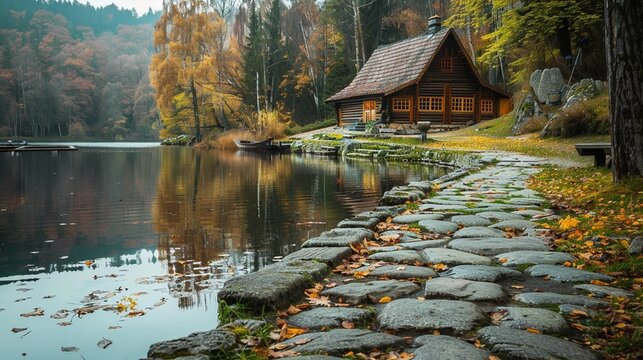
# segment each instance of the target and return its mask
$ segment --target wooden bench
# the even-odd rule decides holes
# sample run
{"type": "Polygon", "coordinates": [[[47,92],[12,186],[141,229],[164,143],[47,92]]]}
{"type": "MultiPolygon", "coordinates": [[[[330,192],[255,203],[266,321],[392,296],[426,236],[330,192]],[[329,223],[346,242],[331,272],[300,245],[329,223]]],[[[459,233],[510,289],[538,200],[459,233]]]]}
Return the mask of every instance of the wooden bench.
{"type": "Polygon", "coordinates": [[[608,155],[611,156],[611,143],[585,143],[583,144],[576,144],[575,146],[577,153],[581,156],[594,156],[594,165],[598,167],[603,167],[607,165],[606,158],[608,155]]]}

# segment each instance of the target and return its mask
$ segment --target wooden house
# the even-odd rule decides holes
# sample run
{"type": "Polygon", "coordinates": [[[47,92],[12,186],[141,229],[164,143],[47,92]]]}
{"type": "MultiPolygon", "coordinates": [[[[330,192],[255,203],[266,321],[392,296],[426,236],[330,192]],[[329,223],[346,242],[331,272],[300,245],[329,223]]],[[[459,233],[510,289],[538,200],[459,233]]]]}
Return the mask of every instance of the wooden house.
{"type": "Polygon", "coordinates": [[[437,125],[468,125],[503,115],[511,110],[510,93],[483,81],[457,34],[453,29],[441,27],[441,20],[437,15],[430,19],[428,33],[417,37],[378,47],[364,66],[348,86],[325,101],[335,104],[338,125],[347,125],[356,123],[383,120],[387,123],[400,124],[415,124],[419,121],[429,121],[437,125]]]}

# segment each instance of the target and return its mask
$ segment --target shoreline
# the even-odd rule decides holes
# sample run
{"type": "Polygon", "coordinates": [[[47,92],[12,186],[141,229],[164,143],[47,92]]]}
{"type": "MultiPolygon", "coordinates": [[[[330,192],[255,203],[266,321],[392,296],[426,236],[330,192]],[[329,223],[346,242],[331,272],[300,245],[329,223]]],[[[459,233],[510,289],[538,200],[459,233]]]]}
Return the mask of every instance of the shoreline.
{"type": "MultiPolygon", "coordinates": [[[[422,148],[403,160],[453,167],[454,171],[435,180],[415,182],[393,188],[384,193],[378,207],[342,221],[335,228],[305,242],[301,249],[285,257],[282,261],[255,272],[230,279],[219,293],[221,324],[214,330],[150,345],[149,358],[205,359],[210,358],[231,358],[238,354],[249,354],[262,343],[267,349],[267,354],[275,357],[325,353],[339,355],[389,348],[401,351],[416,351],[426,346],[419,337],[409,343],[388,332],[411,335],[439,333],[461,336],[481,328],[478,336],[494,354],[509,356],[496,340],[528,334],[536,336],[532,342],[553,342],[553,355],[570,356],[559,348],[567,348],[584,358],[596,358],[597,354],[565,340],[542,334],[550,331],[530,332],[524,327],[515,334],[497,333],[502,326],[483,326],[491,324],[498,305],[513,306],[520,302],[505,282],[500,285],[479,276],[505,264],[488,256],[499,253],[476,247],[466,240],[496,241],[494,246],[507,250],[521,251],[538,249],[551,254],[550,241],[536,220],[556,220],[557,216],[544,206],[547,202],[526,186],[525,180],[549,161],[524,155],[494,152],[453,152],[422,148]],[[450,313],[455,320],[441,319],[445,324],[414,325],[415,320],[404,325],[396,324],[405,314],[420,311],[427,305],[439,306],[441,312],[450,313]],[[321,328],[329,332],[314,332],[314,327],[291,324],[289,315],[328,311],[337,324],[321,328]],[[459,268],[466,273],[466,266],[480,266],[464,276],[447,276],[447,272],[459,268]],[[338,310],[365,309],[369,312],[354,318],[338,310]],[[500,235],[505,228],[491,227],[504,221],[514,222],[510,232],[500,235]],[[504,192],[517,194],[500,201],[492,200],[495,192],[504,192]],[[498,246],[498,239],[505,241],[508,235],[525,241],[498,246]],[[380,267],[388,270],[366,284],[368,276],[380,267]],[[347,270],[348,263],[358,264],[365,276],[357,276],[355,268],[347,270]],[[484,197],[473,199],[480,192],[467,179],[484,187],[484,197]],[[475,230],[473,236],[457,237],[457,232],[475,230]],[[262,340],[261,333],[279,334],[271,340],[262,340]],[[391,267],[403,272],[408,268],[413,274],[401,277],[391,267]],[[496,294],[488,298],[475,299],[479,292],[496,294]],[[440,290],[433,294],[427,287],[434,282],[440,290]],[[409,301],[421,301],[410,308],[403,303],[409,301]],[[430,202],[437,194],[447,200],[430,202]],[[481,218],[482,213],[499,213],[488,218],[481,218]],[[482,287],[465,296],[460,296],[472,288],[482,287]],[[440,252],[456,252],[440,259],[440,252]],[[341,349],[327,348],[339,342],[341,349]],[[490,237],[482,227],[489,225],[490,237]],[[414,222],[394,220],[406,217],[414,222]],[[418,285],[426,285],[424,295],[418,285]],[[255,345],[248,347],[247,338],[255,345]],[[422,237],[414,239],[413,232],[422,237]],[[513,214],[522,211],[525,215],[513,214]]],[[[400,161],[398,149],[409,152],[409,146],[395,145],[378,149],[369,149],[368,143],[351,142],[334,150],[340,156],[400,161]]],[[[336,144],[304,142],[293,151],[321,154],[336,144]]],[[[522,274],[525,269],[510,267],[506,271],[530,283],[544,275],[522,274]]],[[[527,322],[558,315],[552,322],[560,324],[562,316],[542,308],[550,313],[530,313],[527,322]]],[[[450,341],[454,347],[469,351],[471,345],[454,337],[440,336],[439,342],[450,341]]],[[[546,272],[566,271],[559,262],[543,261],[543,265],[557,267],[546,272]]],[[[531,345],[528,340],[515,351],[529,351],[531,345]]],[[[533,309],[525,299],[525,308],[511,307],[516,312],[533,309]]],[[[326,315],[315,314],[312,319],[324,322],[326,315]]],[[[478,357],[485,351],[476,348],[472,355],[478,357]]],[[[505,278],[501,270],[492,280],[505,278]]],[[[417,313],[415,319],[426,317],[417,313]]]]}

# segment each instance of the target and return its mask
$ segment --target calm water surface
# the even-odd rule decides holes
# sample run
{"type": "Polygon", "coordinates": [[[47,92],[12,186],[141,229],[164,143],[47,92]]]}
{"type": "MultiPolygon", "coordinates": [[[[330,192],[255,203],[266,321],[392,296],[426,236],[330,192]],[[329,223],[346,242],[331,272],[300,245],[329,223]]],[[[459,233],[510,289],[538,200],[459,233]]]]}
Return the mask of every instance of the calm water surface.
{"type": "Polygon", "coordinates": [[[217,292],[228,277],[258,269],[297,249],[303,241],[333,227],[342,219],[374,207],[383,191],[409,181],[430,179],[445,173],[443,169],[412,165],[392,165],[317,157],[196,151],[189,148],[162,148],[145,144],[113,145],[86,144],[79,152],[0,154],[0,353],[3,359],[123,359],[137,359],[144,357],[150,343],[213,328],[217,325],[217,292]],[[105,337],[114,343],[102,350],[96,344],[105,337]]]}

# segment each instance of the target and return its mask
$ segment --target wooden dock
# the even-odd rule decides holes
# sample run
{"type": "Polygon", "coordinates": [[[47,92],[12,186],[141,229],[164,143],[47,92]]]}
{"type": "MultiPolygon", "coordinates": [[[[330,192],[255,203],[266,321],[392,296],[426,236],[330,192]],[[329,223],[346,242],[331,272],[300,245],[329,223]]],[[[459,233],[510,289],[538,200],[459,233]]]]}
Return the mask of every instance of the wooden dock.
{"type": "Polygon", "coordinates": [[[16,152],[39,151],[76,151],[79,149],[75,146],[69,145],[36,145],[6,144],[2,144],[0,147],[0,152],[16,152]]]}

